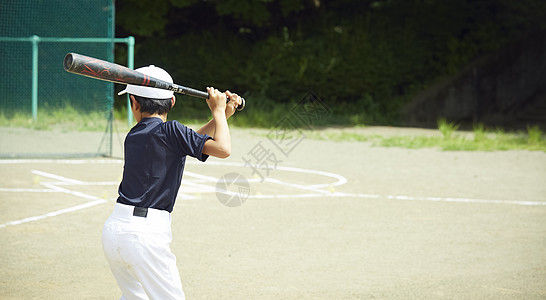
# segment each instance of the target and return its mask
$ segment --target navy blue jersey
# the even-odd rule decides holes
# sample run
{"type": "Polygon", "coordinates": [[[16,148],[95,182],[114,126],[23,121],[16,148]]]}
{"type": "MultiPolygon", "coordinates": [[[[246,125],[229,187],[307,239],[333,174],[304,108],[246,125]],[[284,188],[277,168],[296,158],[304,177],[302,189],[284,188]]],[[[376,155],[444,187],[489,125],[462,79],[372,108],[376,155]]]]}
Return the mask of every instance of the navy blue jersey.
{"type": "Polygon", "coordinates": [[[125,140],[125,162],[122,181],[119,188],[119,196],[117,202],[140,207],[153,208],[172,212],[177,194],[180,187],[185,163],[186,156],[192,156],[204,162],[209,156],[202,153],[205,142],[211,137],[207,135],[202,135],[190,129],[176,121],[163,122],[161,119],[152,117],[143,119],[131,129],[125,140]]]}

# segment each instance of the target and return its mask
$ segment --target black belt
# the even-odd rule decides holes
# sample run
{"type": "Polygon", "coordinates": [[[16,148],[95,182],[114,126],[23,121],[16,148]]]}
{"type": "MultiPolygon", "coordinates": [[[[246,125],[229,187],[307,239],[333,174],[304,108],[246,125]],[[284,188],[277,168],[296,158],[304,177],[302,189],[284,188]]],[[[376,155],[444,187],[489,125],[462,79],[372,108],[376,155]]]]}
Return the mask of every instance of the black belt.
{"type": "Polygon", "coordinates": [[[133,216],[142,217],[147,217],[148,209],[149,208],[141,207],[134,207],[133,214],[133,216]]]}

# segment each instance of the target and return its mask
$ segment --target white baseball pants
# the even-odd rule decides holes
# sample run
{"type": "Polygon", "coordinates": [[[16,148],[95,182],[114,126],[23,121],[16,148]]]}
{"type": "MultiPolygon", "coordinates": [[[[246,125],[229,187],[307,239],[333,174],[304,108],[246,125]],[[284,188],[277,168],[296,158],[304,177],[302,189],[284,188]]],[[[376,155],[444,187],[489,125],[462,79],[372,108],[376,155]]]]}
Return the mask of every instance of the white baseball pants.
{"type": "Polygon", "coordinates": [[[171,217],[169,212],[161,210],[149,209],[146,217],[133,216],[134,207],[127,205],[116,203],[114,210],[104,226],[102,236],[103,249],[112,272],[122,292],[121,299],[156,299],[160,300],[169,299],[185,299],[179,274],[176,264],[176,259],[169,246],[172,240],[171,225],[171,217]]]}

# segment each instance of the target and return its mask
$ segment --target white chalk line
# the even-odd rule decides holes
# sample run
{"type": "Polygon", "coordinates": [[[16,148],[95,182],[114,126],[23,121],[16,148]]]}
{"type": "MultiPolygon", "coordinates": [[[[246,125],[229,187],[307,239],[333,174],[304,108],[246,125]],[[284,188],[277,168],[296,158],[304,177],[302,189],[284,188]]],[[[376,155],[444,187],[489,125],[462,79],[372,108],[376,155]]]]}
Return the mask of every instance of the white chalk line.
{"type": "MultiPolygon", "coordinates": [[[[88,200],[90,200],[90,202],[58,210],[44,214],[25,218],[0,224],[0,228],[4,228],[8,226],[13,226],[36,221],[84,209],[108,202],[107,200],[91,195],[82,192],[70,190],[56,185],[57,184],[68,184],[79,185],[84,184],[84,182],[37,170],[32,170],[31,173],[37,175],[47,178],[61,180],[58,182],[41,182],[40,185],[44,186],[48,192],[55,192],[64,193],[88,200]]],[[[21,189],[26,192],[30,190],[35,193],[37,189],[21,189]]],[[[9,189],[12,191],[17,189],[9,189]]]]}
{"type": "MultiPolygon", "coordinates": [[[[0,224],[0,228],[4,228],[8,226],[13,226],[36,221],[84,209],[108,202],[106,199],[102,199],[95,196],[61,187],[58,185],[69,185],[73,186],[92,185],[118,185],[118,182],[86,182],[65,177],[58,175],[37,170],[32,170],[31,173],[43,177],[58,180],[57,182],[41,182],[40,184],[48,189],[35,189],[5,188],[0,188],[0,191],[17,192],[43,192],[47,193],[52,192],[64,193],[91,201],[86,203],[63,209],[36,216],[29,217],[18,220],[12,221],[6,223],[0,224]]],[[[182,193],[178,194],[184,199],[195,199],[197,197],[182,193]]],[[[205,180],[210,180],[212,177],[206,177],[205,180]]],[[[195,176],[199,177],[198,174],[194,173],[195,176]]],[[[191,183],[191,181],[186,181],[186,183],[191,183]]]]}
{"type": "MultiPolygon", "coordinates": [[[[316,193],[297,194],[251,195],[246,196],[250,199],[274,199],[297,198],[335,197],[365,198],[372,199],[382,198],[398,200],[415,201],[449,202],[464,203],[504,204],[520,205],[527,206],[546,206],[546,202],[536,201],[495,200],[478,199],[468,198],[438,197],[421,197],[397,195],[387,195],[371,194],[355,193],[333,192],[317,188],[326,186],[329,187],[346,183],[347,179],[340,175],[327,172],[317,171],[313,173],[314,170],[305,170],[305,173],[316,174],[320,174],[325,176],[337,178],[339,180],[332,184],[304,185],[286,182],[269,177],[264,179],[264,181],[282,186],[288,186],[303,190],[312,191],[316,193]]],[[[236,193],[201,184],[199,186],[210,192],[217,192],[233,196],[238,194],[236,193]]],[[[217,182],[215,178],[198,174],[192,173],[189,175],[212,182],[217,182]]],[[[284,167],[284,170],[300,171],[305,169],[284,167]]],[[[242,166],[245,164],[239,163],[226,163],[226,165],[237,166],[242,166]]],[[[218,166],[223,163],[215,162],[218,166]]],[[[232,182],[239,182],[242,180],[236,180],[232,182]]],[[[260,180],[256,178],[255,182],[260,180]]]]}
{"type": "Polygon", "coordinates": [[[0,229],[8,226],[18,225],[35,221],[41,220],[46,218],[53,217],[60,215],[84,209],[101,204],[108,202],[106,199],[100,199],[93,201],[82,204],[68,208],[55,211],[41,215],[26,218],[1,224],[0,225],[0,229]]]}
{"type": "Polygon", "coordinates": [[[68,178],[61,176],[37,170],[32,170],[31,173],[43,177],[57,180],[61,182],[72,184],[80,184],[83,182],[78,180],[68,178]]]}
{"type": "MultiPolygon", "coordinates": [[[[338,180],[332,183],[327,183],[307,186],[313,188],[317,188],[333,186],[339,186],[345,184],[348,180],[343,176],[338,174],[317,170],[297,168],[295,167],[277,166],[273,171],[282,171],[293,172],[316,175],[333,178],[338,180]]],[[[205,164],[214,165],[225,166],[240,167],[244,168],[246,167],[255,168],[260,167],[254,164],[249,164],[233,162],[226,162],[210,161],[205,164]]],[[[185,164],[203,164],[198,162],[193,161],[189,161],[185,164]]]]}
{"type": "MultiPolygon", "coordinates": [[[[123,160],[118,159],[98,160],[68,160],[58,159],[60,160],[52,159],[15,159],[9,160],[0,160],[0,164],[34,164],[38,163],[67,164],[73,165],[90,164],[123,164],[123,160]]],[[[313,185],[309,187],[316,188],[325,188],[331,186],[339,186],[347,183],[347,179],[341,175],[329,172],[317,170],[299,168],[295,167],[278,166],[273,170],[278,171],[297,172],[307,174],[311,174],[333,178],[338,180],[332,183],[328,183],[313,185]]],[[[254,164],[248,164],[236,162],[208,161],[204,163],[203,162],[193,161],[186,161],[186,165],[201,165],[205,164],[210,165],[225,166],[240,167],[244,168],[249,167],[257,168],[258,166],[254,164]]],[[[184,174],[188,174],[188,171],[184,171],[184,174]]],[[[252,179],[248,179],[249,182],[254,180],[252,179]]],[[[210,178],[212,177],[206,176],[204,176],[210,178]]]]}
{"type": "Polygon", "coordinates": [[[60,187],[50,183],[42,183],[42,185],[51,189],[58,192],[65,193],[71,195],[88,200],[96,200],[99,198],[98,197],[81,192],[77,191],[75,191],[60,187]]]}
{"type": "MultiPolygon", "coordinates": [[[[394,200],[415,201],[449,202],[468,203],[501,204],[532,206],[546,206],[546,202],[534,201],[495,200],[443,197],[421,197],[398,195],[388,195],[353,193],[335,192],[322,189],[345,184],[348,180],[342,175],[323,171],[290,167],[278,166],[275,170],[317,175],[335,179],[332,183],[305,185],[287,182],[270,177],[264,178],[264,182],[275,184],[285,187],[287,186],[312,193],[294,194],[275,194],[271,195],[251,194],[245,196],[251,199],[278,199],[301,198],[331,197],[376,199],[381,198],[394,200]]],[[[39,183],[48,189],[0,188],[0,192],[42,192],[46,193],[53,192],[64,193],[88,200],[87,203],[37,216],[0,224],[0,228],[12,225],[17,225],[83,209],[108,202],[95,196],[67,189],[59,186],[119,185],[119,182],[87,182],[37,170],[31,170],[32,174],[56,180],[56,182],[45,182],[39,183]]],[[[200,188],[204,193],[217,192],[232,196],[238,193],[210,186],[202,183],[216,183],[219,179],[189,171],[185,171],[185,175],[194,178],[194,180],[184,179],[181,184],[200,188]]],[[[0,160],[0,164],[43,163],[68,164],[76,165],[89,164],[122,164],[123,160],[0,160]]],[[[233,162],[222,162],[212,161],[206,163],[212,165],[239,167],[252,167],[252,165],[233,162]]],[[[183,199],[199,199],[197,197],[181,191],[177,194],[183,199]]],[[[247,182],[261,182],[261,179],[248,179],[247,182]]],[[[188,161],[187,164],[201,164],[203,163],[188,161]]],[[[234,180],[233,182],[242,182],[242,180],[234,180]]]]}
{"type": "Polygon", "coordinates": [[[53,190],[47,189],[41,189],[23,188],[0,188],[0,192],[15,192],[19,193],[24,192],[35,193],[39,193],[58,192],[53,190]]]}
{"type": "Polygon", "coordinates": [[[88,160],[77,159],[71,160],[73,159],[4,159],[0,159],[0,164],[66,164],[71,165],[94,164],[123,164],[123,160],[119,159],[112,159],[96,160],[92,159],[88,160]]]}
{"type": "MultiPolygon", "coordinates": [[[[279,166],[274,170],[279,170],[296,172],[319,175],[335,178],[337,182],[306,186],[288,183],[283,182],[279,180],[273,180],[269,178],[269,182],[289,185],[293,187],[304,187],[308,190],[315,190],[316,193],[309,194],[271,195],[250,195],[249,198],[265,199],[284,198],[288,198],[292,197],[297,198],[318,197],[322,196],[337,197],[374,198],[383,198],[399,200],[427,201],[444,202],[479,203],[524,205],[541,206],[546,205],[546,202],[534,201],[494,200],[463,198],[441,197],[417,197],[398,195],[372,195],[368,194],[331,192],[319,189],[325,187],[344,185],[348,180],[341,175],[333,173],[322,171],[290,167],[279,166]]],[[[50,160],[0,160],[0,164],[37,163],[73,164],[75,165],[92,163],[93,164],[123,164],[122,160],[113,159],[109,160],[58,160],[52,159],[50,160]]],[[[252,167],[248,164],[233,162],[226,162],[210,161],[205,164],[238,167],[252,167]]],[[[184,174],[200,178],[204,181],[216,181],[217,179],[212,177],[195,173],[186,170],[184,174]]],[[[187,161],[186,164],[195,165],[202,164],[201,162],[187,161]]],[[[248,179],[248,182],[257,182],[257,179],[248,179]]],[[[178,193],[184,195],[187,199],[192,197],[183,193],[178,193]]],[[[182,183],[190,183],[186,178],[182,183]]],[[[110,184],[109,181],[103,184],[110,184]]],[[[94,183],[87,183],[91,185],[94,183]]]]}

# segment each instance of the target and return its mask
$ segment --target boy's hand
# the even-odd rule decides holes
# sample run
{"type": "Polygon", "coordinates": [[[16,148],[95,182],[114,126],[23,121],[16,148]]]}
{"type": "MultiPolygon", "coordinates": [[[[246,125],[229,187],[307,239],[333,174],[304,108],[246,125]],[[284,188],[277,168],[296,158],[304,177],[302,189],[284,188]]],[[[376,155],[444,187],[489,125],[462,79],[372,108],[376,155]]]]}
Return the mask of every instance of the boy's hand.
{"type": "Polygon", "coordinates": [[[237,107],[242,104],[242,100],[241,97],[234,93],[229,92],[231,91],[226,91],[225,93],[228,98],[230,99],[226,106],[225,115],[226,115],[226,119],[232,116],[235,112],[237,107]]]}
{"type": "Polygon", "coordinates": [[[207,87],[207,91],[209,95],[209,96],[206,101],[210,109],[213,114],[216,112],[225,112],[226,110],[226,95],[215,89],[211,87],[207,87]]]}

